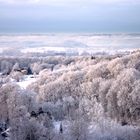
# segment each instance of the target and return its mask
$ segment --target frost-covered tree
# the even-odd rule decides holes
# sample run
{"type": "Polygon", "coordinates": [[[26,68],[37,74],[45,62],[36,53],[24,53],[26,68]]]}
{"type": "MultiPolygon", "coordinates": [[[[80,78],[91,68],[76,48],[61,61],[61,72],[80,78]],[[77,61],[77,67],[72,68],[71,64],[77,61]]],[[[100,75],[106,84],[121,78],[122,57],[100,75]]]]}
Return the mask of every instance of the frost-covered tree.
{"type": "Polygon", "coordinates": [[[9,74],[11,72],[12,68],[13,65],[11,65],[13,64],[8,61],[4,60],[1,62],[1,72],[4,74],[9,74]]]}

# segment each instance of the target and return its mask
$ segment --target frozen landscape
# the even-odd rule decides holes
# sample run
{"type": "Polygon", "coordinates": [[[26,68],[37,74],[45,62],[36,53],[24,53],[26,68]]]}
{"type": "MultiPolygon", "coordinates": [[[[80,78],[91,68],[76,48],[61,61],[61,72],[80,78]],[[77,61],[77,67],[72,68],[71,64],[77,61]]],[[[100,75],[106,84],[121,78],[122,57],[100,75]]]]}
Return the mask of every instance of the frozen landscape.
{"type": "Polygon", "coordinates": [[[40,56],[44,56],[63,55],[71,56],[84,55],[102,55],[115,54],[119,54],[132,51],[138,49],[140,44],[140,34],[136,33],[126,34],[128,33],[116,34],[118,33],[110,34],[102,34],[84,33],[78,34],[63,33],[57,33],[55,34],[51,33],[49,34],[1,34],[0,37],[0,51],[1,55],[8,55],[12,56],[17,55],[21,56],[22,55],[28,55],[32,56],[32,54],[40,56]]]}
{"type": "MultiPolygon", "coordinates": [[[[81,55],[75,53],[70,55],[56,54],[41,53],[39,56],[35,53],[29,55],[28,51],[24,52],[21,56],[17,56],[3,53],[0,58],[0,132],[1,130],[0,140],[81,140],[140,140],[140,129],[139,125],[140,115],[140,103],[139,99],[140,85],[140,51],[126,47],[126,50],[108,53],[103,53],[102,50],[97,53],[96,51],[91,52],[81,55]]],[[[138,36],[134,36],[135,40],[135,44],[139,44],[138,36]]],[[[20,36],[19,42],[24,38],[25,43],[29,37],[26,38],[20,36]]],[[[120,44],[126,39],[127,41],[128,35],[118,40],[124,40],[120,44]]],[[[28,50],[27,44],[20,49],[28,50]]],[[[112,46],[117,43],[109,44],[103,47],[112,46]]],[[[128,45],[132,46],[129,41],[128,45]]],[[[90,38],[89,34],[86,38],[90,38]]],[[[109,38],[107,34],[107,40],[109,38]]]]}
{"type": "Polygon", "coordinates": [[[0,0],[0,140],[140,140],[140,0],[0,0]]]}

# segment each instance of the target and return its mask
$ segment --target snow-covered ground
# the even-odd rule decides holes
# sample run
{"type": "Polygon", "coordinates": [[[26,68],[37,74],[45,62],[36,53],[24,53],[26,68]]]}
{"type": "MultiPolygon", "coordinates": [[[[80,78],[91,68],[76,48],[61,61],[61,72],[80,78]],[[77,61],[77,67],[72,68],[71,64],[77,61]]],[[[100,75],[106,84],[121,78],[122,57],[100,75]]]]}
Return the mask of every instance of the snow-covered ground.
{"type": "Polygon", "coordinates": [[[24,79],[18,82],[16,82],[22,89],[26,89],[28,85],[32,84],[31,83],[36,81],[36,77],[33,75],[26,75],[22,78],[24,79]]]}
{"type": "Polygon", "coordinates": [[[140,43],[140,35],[138,34],[37,34],[28,35],[24,34],[18,35],[19,34],[16,35],[1,35],[0,38],[0,51],[1,53],[4,49],[7,53],[8,48],[9,49],[11,53],[12,49],[15,49],[20,51],[23,53],[47,53],[51,55],[55,54],[56,53],[64,53],[68,55],[76,54],[80,55],[85,54],[94,54],[105,53],[109,54],[120,53],[127,51],[131,51],[137,49],[139,49],[140,43]]]}
{"type": "Polygon", "coordinates": [[[64,121],[54,121],[53,123],[54,127],[54,131],[57,133],[60,133],[60,126],[62,123],[63,130],[66,132],[68,128],[71,124],[71,122],[67,120],[62,120],[64,121]]]}
{"type": "Polygon", "coordinates": [[[54,130],[57,132],[59,132],[60,128],[61,121],[55,121],[53,122],[54,128],[54,130]]]}

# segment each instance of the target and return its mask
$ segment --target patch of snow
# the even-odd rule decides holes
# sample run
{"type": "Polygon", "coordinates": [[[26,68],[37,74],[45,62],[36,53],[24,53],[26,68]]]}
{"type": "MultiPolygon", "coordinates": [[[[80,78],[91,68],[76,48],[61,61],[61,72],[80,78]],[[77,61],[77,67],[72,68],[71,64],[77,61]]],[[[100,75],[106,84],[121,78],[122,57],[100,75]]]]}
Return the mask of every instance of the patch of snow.
{"type": "Polygon", "coordinates": [[[16,80],[12,78],[10,78],[11,83],[12,82],[16,82],[16,80]]]}
{"type": "Polygon", "coordinates": [[[64,133],[68,131],[68,127],[70,126],[71,122],[67,120],[62,120],[64,121],[54,121],[53,123],[54,127],[54,131],[57,133],[60,133],[60,125],[62,122],[62,127],[64,131],[64,133]]]}
{"type": "Polygon", "coordinates": [[[24,76],[24,80],[23,80],[19,82],[16,83],[23,89],[26,89],[28,85],[32,84],[31,83],[36,81],[36,77],[33,75],[29,75],[27,76],[28,75],[24,76]]]}
{"type": "Polygon", "coordinates": [[[53,122],[54,128],[54,130],[57,132],[59,132],[60,128],[61,121],[55,121],[53,122]]]}
{"type": "Polygon", "coordinates": [[[92,134],[93,133],[98,129],[97,124],[93,124],[95,123],[91,124],[90,124],[88,128],[89,133],[92,134]]]}

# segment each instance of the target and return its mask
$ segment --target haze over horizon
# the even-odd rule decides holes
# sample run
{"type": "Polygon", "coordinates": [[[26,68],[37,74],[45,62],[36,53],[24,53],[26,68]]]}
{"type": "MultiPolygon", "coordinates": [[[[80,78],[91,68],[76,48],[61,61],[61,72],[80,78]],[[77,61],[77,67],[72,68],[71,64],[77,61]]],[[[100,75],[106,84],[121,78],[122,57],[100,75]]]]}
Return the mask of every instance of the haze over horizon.
{"type": "Polygon", "coordinates": [[[0,33],[13,33],[26,32],[33,33],[40,32],[38,33],[45,32],[98,32],[103,32],[101,33],[108,32],[140,32],[140,0],[103,0],[105,1],[97,0],[0,0],[0,33]]]}

